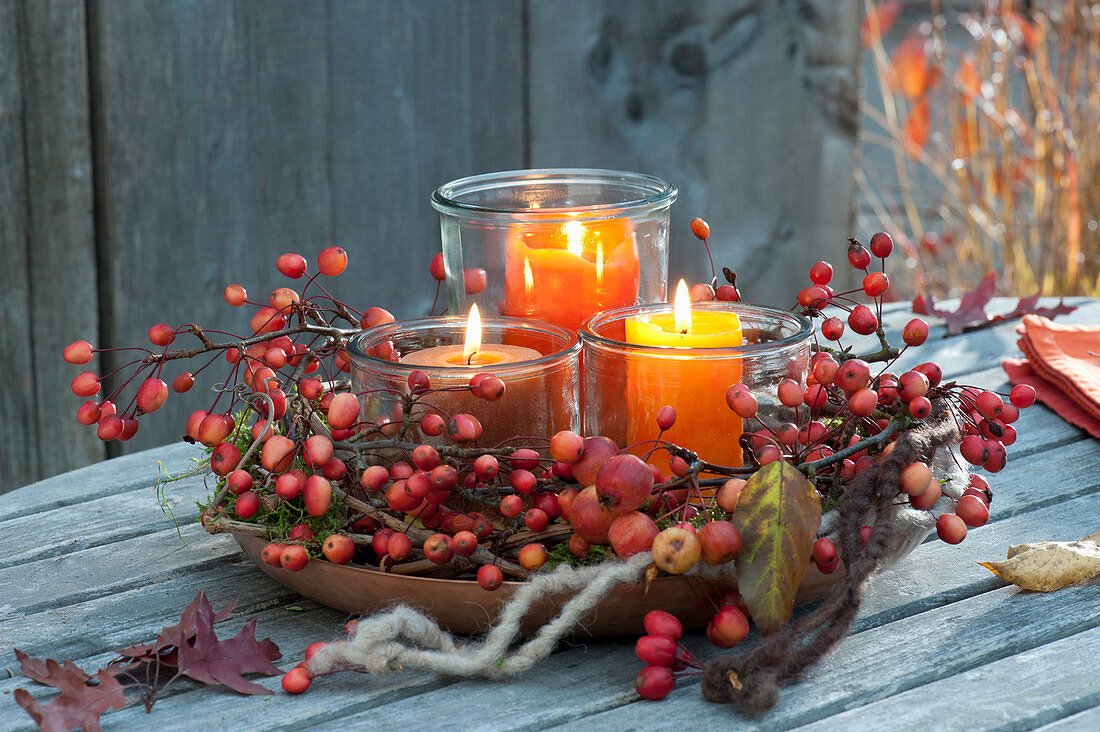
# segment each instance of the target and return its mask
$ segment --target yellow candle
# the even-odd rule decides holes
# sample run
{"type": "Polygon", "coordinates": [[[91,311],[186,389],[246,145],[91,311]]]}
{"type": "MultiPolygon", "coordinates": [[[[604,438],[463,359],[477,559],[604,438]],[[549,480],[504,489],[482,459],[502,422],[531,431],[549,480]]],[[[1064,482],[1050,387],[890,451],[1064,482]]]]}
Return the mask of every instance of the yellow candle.
{"type": "MultiPolygon", "coordinates": [[[[672,406],[678,415],[674,426],[664,434],[664,438],[695,452],[703,459],[713,463],[731,466],[741,466],[740,438],[743,421],[726,406],[724,395],[727,387],[742,380],[740,362],[730,363],[730,359],[708,360],[701,354],[692,354],[689,349],[739,346],[744,343],[740,321],[736,313],[705,310],[691,310],[686,284],[682,279],[677,289],[675,312],[628,319],[625,323],[625,338],[629,344],[670,347],[669,354],[653,357],[630,358],[627,365],[627,436],[630,444],[656,438],[659,432],[656,422],[657,412],[665,405],[672,406]],[[671,349],[685,349],[679,353],[671,349]]],[[[647,444],[639,452],[649,450],[647,444]]]]}

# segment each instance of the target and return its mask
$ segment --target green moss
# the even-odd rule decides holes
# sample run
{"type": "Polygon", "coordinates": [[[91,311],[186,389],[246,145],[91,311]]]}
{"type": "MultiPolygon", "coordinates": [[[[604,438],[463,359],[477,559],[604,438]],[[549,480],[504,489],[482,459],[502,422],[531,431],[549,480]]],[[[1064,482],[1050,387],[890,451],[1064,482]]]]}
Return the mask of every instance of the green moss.
{"type": "Polygon", "coordinates": [[[543,569],[550,570],[564,564],[574,567],[587,566],[598,564],[610,557],[616,556],[609,546],[596,544],[590,546],[588,554],[582,559],[578,559],[569,551],[568,542],[561,542],[549,551],[548,557],[543,569]]]}
{"type": "MultiPolygon", "coordinates": [[[[688,519],[689,523],[698,529],[707,523],[714,520],[729,520],[729,515],[719,507],[715,506],[711,506],[688,519]]],[[[674,513],[674,515],[664,518],[657,522],[658,529],[663,530],[672,526],[680,524],[681,520],[678,514],[674,513]]]]}

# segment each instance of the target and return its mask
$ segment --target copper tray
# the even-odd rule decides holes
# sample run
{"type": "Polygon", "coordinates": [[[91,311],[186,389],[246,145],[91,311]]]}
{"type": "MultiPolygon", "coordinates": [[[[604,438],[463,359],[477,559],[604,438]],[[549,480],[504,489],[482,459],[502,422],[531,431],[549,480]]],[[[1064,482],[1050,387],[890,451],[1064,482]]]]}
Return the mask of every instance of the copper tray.
{"type": "MultiPolygon", "coordinates": [[[[351,613],[360,613],[383,610],[400,603],[417,608],[435,617],[442,626],[454,633],[471,634],[487,630],[502,606],[523,583],[506,582],[496,591],[485,591],[474,581],[395,575],[360,566],[340,565],[325,561],[312,561],[301,571],[293,572],[267,565],[259,556],[267,541],[258,537],[235,534],[234,538],[253,562],[276,581],[306,597],[333,608],[351,613]]],[[[684,577],[660,577],[646,590],[642,585],[624,585],[616,589],[602,601],[576,630],[575,636],[637,636],[643,634],[643,617],[652,609],[664,610],[677,616],[686,627],[704,627],[715,611],[707,596],[707,582],[698,578],[684,577]]],[[[799,589],[795,603],[802,604],[820,599],[842,573],[823,575],[811,564],[799,589]]],[[[534,606],[524,620],[522,632],[529,637],[556,615],[565,597],[552,596],[534,606]]]]}

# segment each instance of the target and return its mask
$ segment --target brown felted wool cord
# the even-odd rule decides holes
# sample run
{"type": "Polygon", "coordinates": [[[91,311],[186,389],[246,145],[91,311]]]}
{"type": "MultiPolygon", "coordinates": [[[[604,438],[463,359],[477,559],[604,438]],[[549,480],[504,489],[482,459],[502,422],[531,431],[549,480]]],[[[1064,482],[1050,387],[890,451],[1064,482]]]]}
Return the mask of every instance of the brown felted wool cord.
{"type": "Polygon", "coordinates": [[[719,656],[705,665],[702,687],[704,698],[715,703],[737,702],[743,711],[751,715],[763,714],[778,702],[780,686],[796,682],[804,672],[824,659],[846,635],[858,612],[866,583],[888,557],[891,551],[901,471],[916,460],[930,461],[937,450],[958,440],[958,426],[941,403],[936,405],[940,416],[938,420],[899,436],[892,452],[875,466],[862,471],[848,484],[838,504],[840,549],[846,565],[846,576],[832,588],[820,605],[807,615],[760,641],[753,648],[738,656],[719,656]],[[861,544],[860,527],[869,524],[873,532],[866,546],[861,544]]]}

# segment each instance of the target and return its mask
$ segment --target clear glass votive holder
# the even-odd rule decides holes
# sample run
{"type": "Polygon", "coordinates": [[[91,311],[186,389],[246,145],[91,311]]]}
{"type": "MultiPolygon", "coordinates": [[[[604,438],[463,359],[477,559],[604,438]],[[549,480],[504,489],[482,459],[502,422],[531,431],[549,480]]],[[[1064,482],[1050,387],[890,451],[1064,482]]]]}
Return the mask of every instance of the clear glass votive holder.
{"type": "MultiPolygon", "coordinates": [[[[420,399],[414,418],[418,420],[433,410],[446,420],[458,412],[475,415],[483,427],[480,446],[493,446],[517,437],[547,440],[558,431],[579,427],[580,347],[576,334],[554,325],[511,318],[487,317],[482,319],[482,344],[471,365],[462,357],[467,325],[466,317],[437,317],[393,322],[373,327],[350,339],[347,349],[351,363],[353,384],[360,397],[364,418],[378,423],[401,420],[404,396],[409,393],[408,376],[417,369],[428,374],[433,392],[420,399]],[[471,376],[481,373],[493,373],[505,383],[505,394],[494,402],[473,396],[468,387],[471,376]]],[[[434,444],[442,439],[416,434],[414,439],[434,444]]]]}
{"type": "MultiPolygon", "coordinates": [[[[606,435],[620,445],[641,445],[632,451],[644,455],[658,436],[657,413],[665,404],[676,408],[676,422],[661,437],[698,454],[703,460],[723,466],[742,466],[740,439],[744,421],[728,408],[724,395],[729,386],[742,381],[759,401],[759,415],[772,425],[794,420],[795,413],[777,400],[778,382],[789,377],[804,385],[811,355],[812,325],[808,318],[787,311],[735,302],[692,303],[692,312],[723,318],[726,313],[736,314],[742,333],[742,346],[682,347],[628,343],[626,323],[674,313],[671,302],[628,307],[600,313],[586,321],[579,332],[582,345],[583,430],[586,435],[606,435]]],[[[657,465],[667,465],[667,457],[653,456],[657,465]]]]}
{"type": "Polygon", "coordinates": [[[439,214],[450,314],[466,313],[474,302],[483,313],[546,321],[575,332],[586,318],[602,310],[661,300],[666,298],[669,210],[677,195],[676,188],[661,179],[638,173],[593,169],[539,169],[489,173],[455,180],[436,189],[430,201],[439,214]]]}

